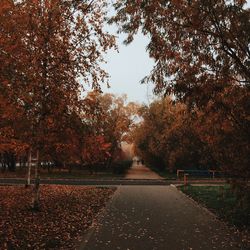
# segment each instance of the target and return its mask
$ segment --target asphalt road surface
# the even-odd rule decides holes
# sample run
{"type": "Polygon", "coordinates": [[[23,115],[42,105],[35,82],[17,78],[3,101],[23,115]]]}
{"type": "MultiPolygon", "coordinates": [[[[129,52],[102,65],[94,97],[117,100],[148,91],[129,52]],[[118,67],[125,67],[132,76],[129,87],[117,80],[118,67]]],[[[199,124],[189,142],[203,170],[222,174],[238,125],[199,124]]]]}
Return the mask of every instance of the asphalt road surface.
{"type": "Polygon", "coordinates": [[[130,169],[128,171],[125,177],[125,179],[140,179],[155,180],[159,180],[164,179],[156,173],[154,172],[144,165],[139,165],[136,163],[134,163],[130,169]]]}
{"type": "Polygon", "coordinates": [[[116,192],[107,207],[104,213],[100,216],[97,224],[91,228],[85,236],[80,249],[85,250],[113,250],[117,249],[126,250],[194,250],[198,249],[207,250],[211,250],[215,249],[220,250],[228,250],[245,249],[239,247],[240,241],[235,233],[223,223],[216,219],[213,215],[178,191],[175,187],[169,186],[120,186],[116,192]]]}

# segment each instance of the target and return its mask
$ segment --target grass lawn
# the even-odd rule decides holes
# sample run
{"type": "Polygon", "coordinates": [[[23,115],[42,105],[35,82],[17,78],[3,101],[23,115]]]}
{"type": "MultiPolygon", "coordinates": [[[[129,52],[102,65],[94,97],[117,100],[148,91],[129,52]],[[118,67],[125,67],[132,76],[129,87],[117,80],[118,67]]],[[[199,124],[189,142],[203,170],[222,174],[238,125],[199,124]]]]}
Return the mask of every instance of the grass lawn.
{"type": "MultiPolygon", "coordinates": [[[[123,179],[127,171],[131,166],[132,162],[128,160],[123,160],[125,161],[115,162],[113,167],[108,169],[100,169],[96,171],[91,174],[88,168],[76,169],[78,168],[72,168],[71,172],[70,173],[68,169],[61,168],[63,169],[56,168],[52,168],[49,172],[46,168],[40,168],[40,178],[61,179],[123,179]]],[[[18,168],[17,166],[16,171],[12,172],[7,171],[3,172],[0,171],[0,178],[26,178],[27,176],[27,169],[25,168],[18,168]]],[[[32,167],[31,172],[31,178],[34,177],[34,167],[32,167]]]]}
{"type": "Polygon", "coordinates": [[[94,219],[112,195],[115,189],[111,188],[78,187],[70,186],[47,186],[41,186],[41,208],[39,212],[35,212],[30,209],[31,197],[32,189],[19,186],[0,186],[0,250],[19,249],[74,249],[78,246],[85,231],[92,223],[94,219]]]}
{"type": "MultiPolygon", "coordinates": [[[[88,170],[82,169],[84,170],[77,170],[73,169],[71,173],[66,169],[64,169],[58,170],[60,169],[55,169],[49,172],[45,169],[40,169],[40,174],[41,178],[62,179],[119,179],[124,177],[124,174],[115,174],[110,171],[97,172],[93,174],[91,174],[88,170]]],[[[27,174],[27,172],[24,168],[23,170],[18,169],[14,172],[9,172],[7,171],[3,173],[0,172],[0,178],[26,178],[27,174]]],[[[32,169],[32,176],[34,176],[34,169],[32,169]]]]}
{"type": "Polygon", "coordinates": [[[181,191],[185,193],[192,198],[205,206],[212,211],[222,219],[228,222],[229,224],[237,226],[237,227],[250,229],[250,206],[246,209],[240,208],[236,206],[236,198],[229,185],[219,186],[193,186],[189,185],[185,187],[183,186],[180,187],[181,191]]]}
{"type": "Polygon", "coordinates": [[[123,177],[125,175],[119,174],[113,174],[113,173],[108,171],[104,172],[95,172],[97,173],[90,174],[89,171],[83,170],[74,170],[70,173],[66,170],[67,171],[62,171],[54,170],[54,171],[49,173],[44,171],[44,172],[41,173],[41,178],[61,179],[118,179],[123,177]]]}

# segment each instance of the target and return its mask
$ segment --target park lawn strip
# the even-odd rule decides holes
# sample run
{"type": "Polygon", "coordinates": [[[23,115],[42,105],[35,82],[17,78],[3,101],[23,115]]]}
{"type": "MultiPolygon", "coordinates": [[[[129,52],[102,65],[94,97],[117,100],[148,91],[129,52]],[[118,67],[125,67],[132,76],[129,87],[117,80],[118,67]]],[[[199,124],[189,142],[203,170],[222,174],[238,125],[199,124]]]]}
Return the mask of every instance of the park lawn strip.
{"type": "Polygon", "coordinates": [[[80,171],[73,171],[72,173],[55,171],[50,173],[48,173],[44,172],[41,176],[41,178],[48,179],[83,179],[81,180],[88,179],[120,179],[124,176],[122,175],[115,175],[111,172],[99,172],[91,174],[90,175],[89,171],[84,171],[78,170],[80,171]]]}
{"type": "Polygon", "coordinates": [[[241,229],[245,229],[250,230],[250,211],[249,207],[245,209],[241,208],[237,205],[237,201],[236,197],[230,187],[230,185],[218,186],[196,186],[189,185],[185,186],[179,186],[180,190],[209,209],[213,212],[219,217],[231,225],[233,225],[241,229]]]}
{"type": "MultiPolygon", "coordinates": [[[[91,174],[89,170],[90,169],[85,168],[79,169],[70,169],[73,171],[70,171],[67,169],[51,168],[49,172],[46,168],[41,168],[40,171],[40,177],[43,179],[84,179],[82,180],[91,179],[100,179],[104,180],[109,179],[107,180],[114,179],[123,179],[126,174],[127,170],[132,166],[132,161],[128,160],[124,160],[122,161],[114,162],[112,166],[109,169],[101,168],[99,170],[95,171],[91,174]]],[[[25,168],[17,168],[16,171],[11,172],[9,171],[1,172],[0,170],[0,178],[27,178],[27,169],[25,168]]],[[[34,176],[34,171],[35,173],[34,166],[31,170],[31,178],[35,177],[34,176]]]]}
{"type": "Polygon", "coordinates": [[[79,245],[84,233],[89,227],[115,191],[115,188],[102,188],[90,187],[68,186],[62,186],[52,185],[54,186],[41,185],[41,209],[37,212],[32,211],[30,207],[32,189],[19,186],[0,186],[0,249],[23,249],[27,250],[32,249],[74,249],[79,245]]]}
{"type": "MultiPolygon", "coordinates": [[[[114,174],[111,172],[98,172],[91,174],[90,174],[88,170],[74,170],[70,173],[69,174],[68,170],[63,170],[59,171],[58,169],[52,171],[48,173],[48,171],[43,169],[41,169],[40,173],[40,177],[43,179],[84,179],[82,180],[89,179],[120,179],[124,177],[124,174],[114,174]]],[[[15,172],[10,172],[0,173],[0,178],[6,178],[4,179],[11,178],[27,178],[27,174],[26,171],[22,171],[18,170],[15,172]]],[[[33,169],[32,171],[32,179],[34,176],[33,169]]]]}

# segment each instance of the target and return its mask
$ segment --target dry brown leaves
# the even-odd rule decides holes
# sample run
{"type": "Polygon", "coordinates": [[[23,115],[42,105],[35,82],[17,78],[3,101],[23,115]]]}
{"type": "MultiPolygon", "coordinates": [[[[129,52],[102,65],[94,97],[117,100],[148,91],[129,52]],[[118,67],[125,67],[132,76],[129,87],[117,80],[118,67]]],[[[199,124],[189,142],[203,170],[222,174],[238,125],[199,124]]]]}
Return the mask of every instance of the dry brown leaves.
{"type": "Polygon", "coordinates": [[[89,227],[96,216],[104,206],[114,191],[114,189],[106,188],[83,187],[69,186],[41,186],[41,211],[35,212],[30,209],[32,194],[32,190],[19,186],[0,186],[0,249],[5,250],[23,249],[27,250],[32,249],[75,249],[78,245],[85,230],[89,227]]]}

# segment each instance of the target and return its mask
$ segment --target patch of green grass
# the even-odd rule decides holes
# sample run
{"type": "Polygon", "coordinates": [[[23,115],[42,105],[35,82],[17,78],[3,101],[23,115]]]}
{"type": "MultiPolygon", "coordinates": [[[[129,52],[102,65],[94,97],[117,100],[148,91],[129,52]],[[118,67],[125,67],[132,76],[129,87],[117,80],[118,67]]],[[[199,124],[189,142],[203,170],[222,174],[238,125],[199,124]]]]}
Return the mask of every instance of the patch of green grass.
{"type": "MultiPolygon", "coordinates": [[[[95,172],[92,174],[89,173],[91,172],[87,169],[72,169],[72,170],[71,174],[67,169],[63,169],[59,170],[58,168],[53,169],[49,172],[45,169],[41,168],[40,173],[41,178],[60,179],[119,179],[124,177],[124,173],[113,173],[113,170],[111,169],[108,171],[101,171],[95,172]]],[[[26,178],[27,174],[27,170],[25,169],[18,169],[14,172],[10,172],[0,173],[0,178],[26,178]]],[[[31,172],[31,175],[33,178],[34,174],[34,167],[31,172]]]]}
{"type": "Polygon", "coordinates": [[[100,188],[79,186],[55,185],[42,185],[40,189],[41,201],[41,205],[39,213],[31,210],[29,205],[31,201],[31,189],[20,186],[0,186],[0,238],[0,249],[21,249],[25,250],[42,249],[78,249],[81,242],[82,236],[91,225],[98,214],[104,207],[113,194],[115,190],[114,188],[100,188]]]}
{"type": "Polygon", "coordinates": [[[49,173],[45,173],[41,174],[41,178],[61,179],[108,179],[117,178],[121,178],[124,176],[122,175],[118,175],[114,174],[111,172],[98,172],[91,174],[90,175],[89,171],[80,170],[76,171],[73,170],[71,173],[65,172],[61,172],[57,171],[49,173]]]}
{"type": "MultiPolygon", "coordinates": [[[[120,179],[124,177],[127,171],[132,165],[132,161],[128,160],[119,161],[113,162],[111,167],[107,168],[103,167],[103,168],[97,166],[93,166],[93,171],[92,175],[87,167],[83,168],[79,168],[73,167],[70,172],[69,169],[63,168],[60,169],[51,167],[49,172],[47,168],[40,168],[40,174],[41,178],[60,179],[120,179]]],[[[5,173],[0,172],[0,178],[26,178],[27,174],[27,168],[18,168],[13,172],[6,171],[5,173]]],[[[34,177],[34,167],[32,167],[31,172],[31,176],[34,177]]]]}
{"type": "Polygon", "coordinates": [[[187,187],[181,185],[180,190],[200,203],[204,205],[209,209],[213,211],[218,217],[226,221],[230,224],[240,227],[245,227],[250,228],[250,206],[247,206],[247,208],[243,208],[238,205],[237,199],[234,193],[229,185],[219,186],[194,186],[188,185],[187,187]]]}

